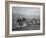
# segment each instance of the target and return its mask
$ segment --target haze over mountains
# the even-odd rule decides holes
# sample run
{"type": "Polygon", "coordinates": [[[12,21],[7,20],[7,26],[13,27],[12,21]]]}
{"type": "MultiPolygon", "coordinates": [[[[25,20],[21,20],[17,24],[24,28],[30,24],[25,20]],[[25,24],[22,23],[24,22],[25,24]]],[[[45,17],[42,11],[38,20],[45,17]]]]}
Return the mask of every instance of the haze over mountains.
{"type": "Polygon", "coordinates": [[[13,14],[15,18],[19,17],[20,18],[24,17],[29,19],[32,18],[40,18],[40,16],[34,15],[36,16],[32,15],[33,16],[29,15],[30,16],[19,14],[13,14]]]}

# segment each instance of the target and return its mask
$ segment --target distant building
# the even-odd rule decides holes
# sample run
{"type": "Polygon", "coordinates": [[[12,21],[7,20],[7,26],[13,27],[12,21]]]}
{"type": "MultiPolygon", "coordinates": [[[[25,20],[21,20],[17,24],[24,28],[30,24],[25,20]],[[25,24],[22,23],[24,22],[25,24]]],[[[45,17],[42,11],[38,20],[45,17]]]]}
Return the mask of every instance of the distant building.
{"type": "Polygon", "coordinates": [[[40,19],[36,19],[34,17],[31,21],[32,24],[35,24],[40,25],[40,19]]]}
{"type": "Polygon", "coordinates": [[[37,20],[37,24],[40,25],[40,20],[41,19],[37,20]]]}
{"type": "Polygon", "coordinates": [[[36,24],[37,22],[37,21],[34,17],[31,22],[33,23],[31,24],[36,24]]]}

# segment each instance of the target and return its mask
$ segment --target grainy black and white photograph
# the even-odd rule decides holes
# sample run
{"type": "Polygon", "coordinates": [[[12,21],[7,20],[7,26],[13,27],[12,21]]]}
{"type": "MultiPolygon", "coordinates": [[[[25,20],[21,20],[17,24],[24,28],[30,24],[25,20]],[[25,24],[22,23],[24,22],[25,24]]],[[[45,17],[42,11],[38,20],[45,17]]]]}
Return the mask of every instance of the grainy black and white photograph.
{"type": "Polygon", "coordinates": [[[12,7],[12,31],[20,31],[33,30],[40,30],[40,8],[36,7],[12,7]]]}

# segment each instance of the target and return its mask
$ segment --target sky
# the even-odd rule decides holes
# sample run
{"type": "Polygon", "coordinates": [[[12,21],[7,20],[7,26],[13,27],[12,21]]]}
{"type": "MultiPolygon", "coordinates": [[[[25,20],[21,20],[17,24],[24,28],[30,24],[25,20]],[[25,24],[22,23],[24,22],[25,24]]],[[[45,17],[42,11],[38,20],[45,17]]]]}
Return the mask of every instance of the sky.
{"type": "Polygon", "coordinates": [[[40,8],[36,7],[13,7],[12,9],[12,13],[17,14],[29,16],[40,16],[40,8]]]}
{"type": "Polygon", "coordinates": [[[15,14],[17,17],[19,16],[19,17],[26,17],[26,18],[30,18],[31,17],[31,18],[34,18],[35,17],[35,18],[39,18],[40,17],[40,8],[37,7],[14,7],[12,8],[12,13],[15,14]],[[19,15],[17,16],[17,15],[19,15]]]}

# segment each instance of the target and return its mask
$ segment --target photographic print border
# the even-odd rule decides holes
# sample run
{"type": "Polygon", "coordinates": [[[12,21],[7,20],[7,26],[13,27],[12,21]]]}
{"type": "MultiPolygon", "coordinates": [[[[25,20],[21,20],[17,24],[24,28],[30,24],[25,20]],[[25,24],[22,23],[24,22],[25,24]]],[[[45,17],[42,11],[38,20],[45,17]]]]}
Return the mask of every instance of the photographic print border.
{"type": "MultiPolygon", "coordinates": [[[[40,6],[40,5],[26,5],[26,4],[23,5],[23,4],[10,4],[10,7],[9,8],[10,8],[10,11],[9,12],[10,12],[10,18],[9,19],[11,20],[9,22],[10,22],[10,25],[9,25],[9,34],[42,33],[43,30],[42,29],[43,28],[43,24],[42,25],[43,21],[42,21],[43,19],[42,18],[43,18],[43,13],[42,10],[43,10],[43,6],[40,6]],[[12,31],[12,7],[17,7],[18,6],[18,7],[30,7],[30,8],[38,8],[40,9],[39,12],[40,13],[40,25],[39,26],[41,27],[39,28],[40,30],[29,30],[29,28],[33,27],[33,25],[31,25],[31,27],[28,28],[28,30],[25,30],[25,31],[12,31]]],[[[36,25],[34,24],[34,29],[35,29],[36,25]]],[[[35,11],[34,11],[35,12],[35,11]]],[[[21,13],[22,13],[22,12],[21,13]]],[[[14,26],[15,27],[15,26],[14,26]]],[[[24,27],[23,28],[24,28],[24,27]]],[[[32,29],[33,29],[33,28],[32,29]]]]}
{"type": "Polygon", "coordinates": [[[25,2],[13,1],[6,1],[5,4],[5,37],[13,37],[24,36],[31,36],[40,35],[44,35],[45,33],[45,3],[39,3],[29,2],[25,2]],[[16,4],[17,3],[24,4],[35,5],[42,5],[43,7],[43,33],[33,33],[29,34],[31,33],[27,34],[16,34],[18,35],[14,34],[9,34],[9,15],[10,17],[9,8],[9,4],[16,4]]]}

